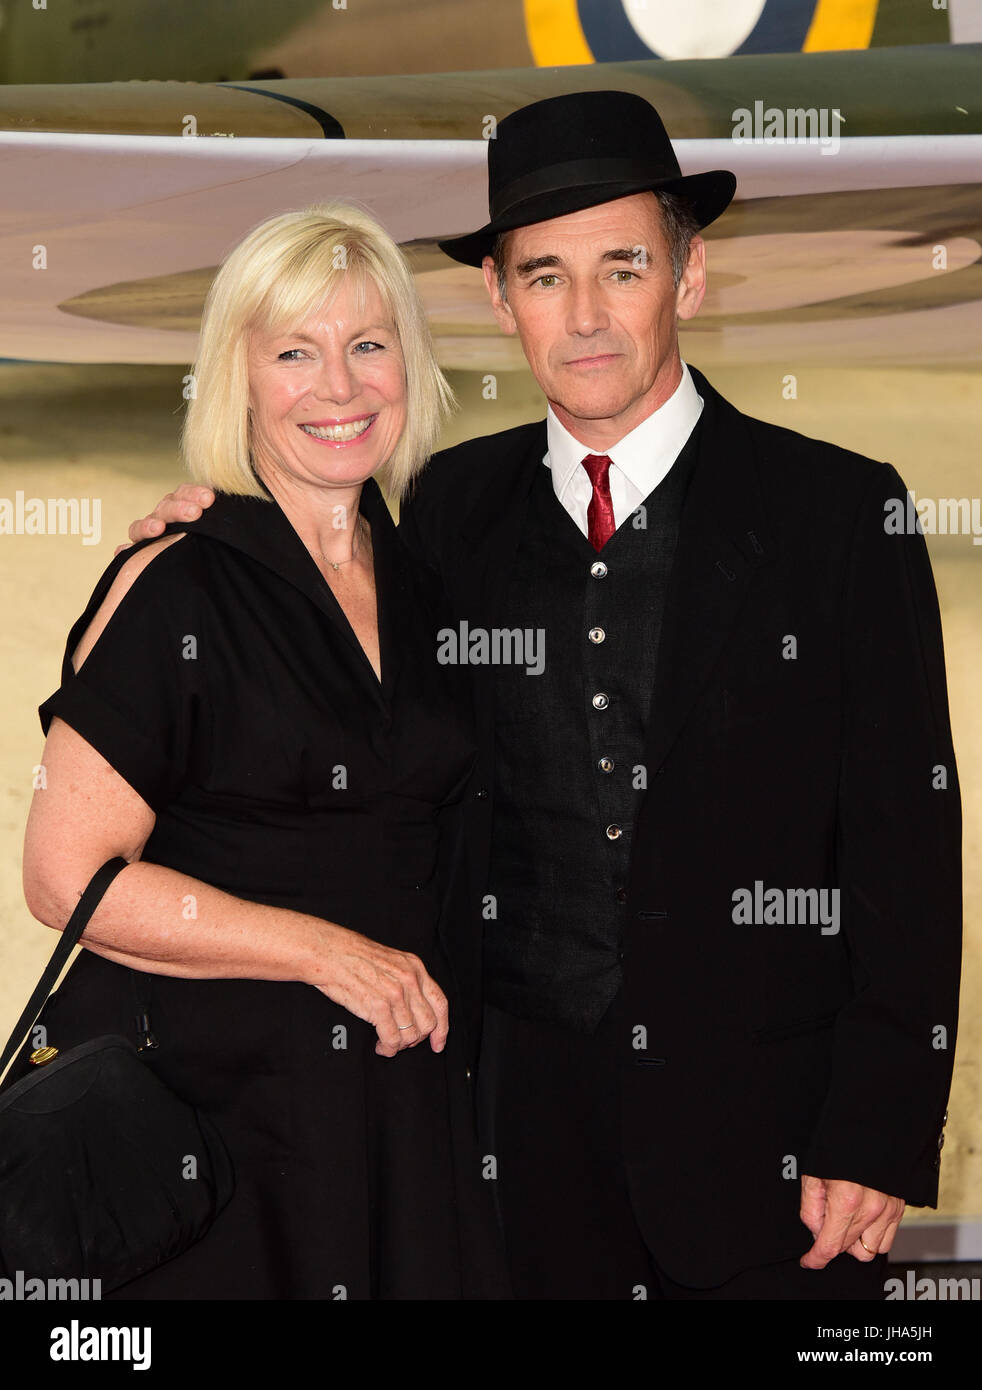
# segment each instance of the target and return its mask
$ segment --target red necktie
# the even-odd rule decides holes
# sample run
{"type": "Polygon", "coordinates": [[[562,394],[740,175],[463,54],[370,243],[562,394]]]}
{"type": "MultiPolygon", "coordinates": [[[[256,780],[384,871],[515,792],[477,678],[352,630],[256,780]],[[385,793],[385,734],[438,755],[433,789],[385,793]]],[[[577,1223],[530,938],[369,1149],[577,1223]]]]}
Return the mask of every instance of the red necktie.
{"type": "Polygon", "coordinates": [[[587,455],[582,462],[593,486],[593,495],[588,508],[588,539],[598,553],[616,530],[608,477],[611,460],[608,456],[587,455]]]}

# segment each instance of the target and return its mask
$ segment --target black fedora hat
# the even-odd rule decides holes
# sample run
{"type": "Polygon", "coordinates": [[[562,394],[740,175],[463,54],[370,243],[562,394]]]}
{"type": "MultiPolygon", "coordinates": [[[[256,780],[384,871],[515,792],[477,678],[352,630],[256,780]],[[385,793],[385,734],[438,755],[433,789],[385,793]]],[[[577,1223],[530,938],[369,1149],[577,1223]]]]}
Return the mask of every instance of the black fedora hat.
{"type": "Polygon", "coordinates": [[[455,261],[479,267],[499,233],[554,218],[639,192],[656,190],[682,194],[692,201],[700,229],[718,217],[730,203],[737,183],[733,172],[718,170],[683,176],[672,144],[657,111],[639,95],[618,91],[587,91],[545,99],[521,108],[500,121],[495,138],[489,140],[489,222],[475,233],[438,242],[442,250],[455,261]]]}

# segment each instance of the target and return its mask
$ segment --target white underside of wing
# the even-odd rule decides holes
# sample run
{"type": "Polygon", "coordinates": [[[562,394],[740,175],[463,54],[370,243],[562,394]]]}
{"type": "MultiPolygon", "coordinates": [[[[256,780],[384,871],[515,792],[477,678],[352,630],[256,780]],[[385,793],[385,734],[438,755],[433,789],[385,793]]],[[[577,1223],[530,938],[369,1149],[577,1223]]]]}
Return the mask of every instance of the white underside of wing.
{"type": "MultiPolygon", "coordinates": [[[[139,283],[197,273],[213,266],[256,223],[274,213],[328,198],[353,199],[372,211],[400,243],[425,242],[475,229],[487,220],[484,141],[345,141],[92,135],[0,132],[0,357],[67,362],[192,363],[197,337],[186,321],[165,327],[167,286],[156,288],[158,312],[143,312],[139,283]]],[[[811,354],[871,353],[892,361],[978,352],[982,326],[977,300],[903,308],[865,318],[855,313],[796,328],[795,313],[810,305],[876,290],[880,293],[971,267],[980,257],[980,246],[964,220],[945,242],[947,266],[939,270],[916,235],[917,215],[931,188],[974,190],[974,222],[982,221],[982,136],[844,138],[836,144],[701,140],[676,142],[684,172],[730,167],[739,179],[738,199],[744,204],[767,198],[803,199],[800,226],[786,216],[780,230],[740,226],[740,207],[710,230],[711,294],[694,327],[711,356],[719,346],[771,361],[798,345],[811,354]],[[912,190],[900,219],[895,196],[882,224],[835,226],[835,205],[816,226],[815,197],[868,191],[875,210],[877,190],[912,190]],[[753,314],[779,316],[780,322],[745,322],[753,314]]],[[[430,255],[419,260],[418,280],[445,366],[496,369],[519,365],[518,346],[496,334],[479,273],[430,255]]]]}

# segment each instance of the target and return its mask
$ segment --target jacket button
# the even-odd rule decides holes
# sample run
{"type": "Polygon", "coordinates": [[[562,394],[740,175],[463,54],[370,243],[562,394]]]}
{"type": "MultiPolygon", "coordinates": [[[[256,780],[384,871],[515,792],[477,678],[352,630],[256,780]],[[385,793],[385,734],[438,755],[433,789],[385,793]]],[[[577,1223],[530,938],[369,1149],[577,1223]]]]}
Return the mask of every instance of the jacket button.
{"type": "MultiPolygon", "coordinates": [[[[621,887],[616,890],[615,898],[620,903],[625,903],[627,900],[627,890],[623,887],[621,887]]],[[[624,955],[621,952],[621,957],[624,955]]]]}
{"type": "Polygon", "coordinates": [[[591,564],[590,575],[596,579],[601,579],[607,576],[608,572],[608,567],[602,561],[598,561],[591,564]]]}
{"type": "Polygon", "coordinates": [[[481,788],[476,792],[477,799],[484,800],[488,799],[489,794],[487,788],[481,788]]]}
{"type": "Polygon", "coordinates": [[[605,833],[608,839],[612,841],[619,839],[623,833],[621,827],[615,824],[611,824],[606,827],[605,833]]]}
{"type": "Polygon", "coordinates": [[[599,644],[605,641],[606,635],[605,630],[600,627],[594,627],[589,630],[588,637],[591,643],[595,644],[599,644]]]}
{"type": "Polygon", "coordinates": [[[609,698],[607,694],[602,692],[597,692],[592,698],[593,707],[599,710],[603,710],[607,708],[609,704],[609,698]]]}
{"type": "Polygon", "coordinates": [[[615,765],[614,760],[607,756],[599,758],[597,767],[601,772],[609,774],[614,770],[615,765]]]}

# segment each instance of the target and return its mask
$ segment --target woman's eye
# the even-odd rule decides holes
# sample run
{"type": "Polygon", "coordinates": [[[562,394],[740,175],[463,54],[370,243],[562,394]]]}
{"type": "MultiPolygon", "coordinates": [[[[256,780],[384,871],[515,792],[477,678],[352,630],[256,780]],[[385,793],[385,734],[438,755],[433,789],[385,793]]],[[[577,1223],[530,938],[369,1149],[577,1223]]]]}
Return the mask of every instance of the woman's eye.
{"type": "Polygon", "coordinates": [[[355,352],[360,354],[363,350],[370,351],[383,350],[384,345],[373,341],[365,340],[355,345],[355,352]]]}
{"type": "Polygon", "coordinates": [[[304,350],[296,348],[283,351],[278,356],[278,360],[298,360],[293,354],[302,355],[303,351],[304,350]]]}

